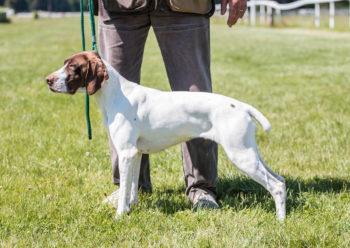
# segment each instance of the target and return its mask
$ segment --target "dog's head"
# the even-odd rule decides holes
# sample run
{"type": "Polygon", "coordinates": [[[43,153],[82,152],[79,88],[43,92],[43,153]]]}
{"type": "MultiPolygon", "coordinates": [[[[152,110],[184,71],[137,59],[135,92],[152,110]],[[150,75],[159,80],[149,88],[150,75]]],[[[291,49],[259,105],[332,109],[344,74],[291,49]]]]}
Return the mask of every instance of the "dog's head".
{"type": "Polygon", "coordinates": [[[108,79],[108,75],[106,67],[99,56],[95,51],[87,51],[76,54],[65,60],[64,65],[61,69],[49,75],[46,79],[47,83],[49,87],[53,92],[73,94],[80,88],[86,87],[88,95],[92,95],[99,89],[103,86],[104,82],[108,79]]]}

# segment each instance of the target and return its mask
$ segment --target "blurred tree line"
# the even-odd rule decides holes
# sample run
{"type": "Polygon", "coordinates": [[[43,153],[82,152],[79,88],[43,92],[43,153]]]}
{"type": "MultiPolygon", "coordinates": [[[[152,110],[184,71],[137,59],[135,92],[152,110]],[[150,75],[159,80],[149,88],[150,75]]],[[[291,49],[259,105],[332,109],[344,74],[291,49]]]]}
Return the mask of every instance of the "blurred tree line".
{"type": "Polygon", "coordinates": [[[0,6],[7,6],[12,8],[17,12],[27,11],[38,10],[59,11],[65,12],[68,11],[79,11],[80,7],[80,0],[0,0],[0,6]]]}

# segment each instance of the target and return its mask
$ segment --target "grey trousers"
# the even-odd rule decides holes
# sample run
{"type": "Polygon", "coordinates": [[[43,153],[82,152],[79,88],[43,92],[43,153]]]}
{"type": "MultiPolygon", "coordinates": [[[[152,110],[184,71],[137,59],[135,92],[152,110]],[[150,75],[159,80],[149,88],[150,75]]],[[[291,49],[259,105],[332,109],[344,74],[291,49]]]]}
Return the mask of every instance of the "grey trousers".
{"type": "MultiPolygon", "coordinates": [[[[211,92],[210,53],[209,18],[205,16],[174,13],[161,8],[149,14],[137,15],[132,16],[124,15],[105,21],[99,18],[99,45],[101,57],[108,61],[124,78],[140,84],[140,74],[144,48],[146,40],[150,27],[154,30],[165,65],[170,85],[173,91],[202,91],[211,92]]],[[[209,191],[216,195],[215,181],[217,177],[217,144],[211,141],[202,139],[195,139],[182,144],[183,167],[186,185],[186,194],[191,202],[196,193],[202,191],[209,191]]],[[[152,187],[150,178],[149,155],[145,153],[142,157],[139,182],[139,186],[142,190],[152,192],[152,187]]],[[[109,137],[114,184],[119,185],[118,155],[109,137]]]]}

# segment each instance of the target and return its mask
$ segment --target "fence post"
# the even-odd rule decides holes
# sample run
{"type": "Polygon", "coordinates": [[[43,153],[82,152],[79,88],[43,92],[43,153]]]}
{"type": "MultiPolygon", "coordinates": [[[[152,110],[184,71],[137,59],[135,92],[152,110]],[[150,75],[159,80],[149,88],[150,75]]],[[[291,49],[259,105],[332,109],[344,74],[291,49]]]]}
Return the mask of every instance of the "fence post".
{"type": "Polygon", "coordinates": [[[271,26],[274,26],[274,12],[272,8],[273,7],[268,6],[267,9],[268,24],[271,26]]]}
{"type": "Polygon", "coordinates": [[[250,22],[252,26],[255,26],[256,22],[256,10],[255,1],[253,0],[249,1],[251,2],[250,11],[250,22]]]}
{"type": "Polygon", "coordinates": [[[260,5],[260,24],[264,24],[265,22],[265,6],[264,5],[260,5]]]}
{"type": "Polygon", "coordinates": [[[320,27],[320,5],[319,3],[315,3],[315,27],[318,27],[316,28],[320,27]]]}
{"type": "Polygon", "coordinates": [[[281,9],[276,9],[275,12],[276,10],[276,15],[278,19],[279,22],[281,22],[282,18],[282,14],[281,9]]]}
{"type": "Polygon", "coordinates": [[[330,29],[334,29],[334,20],[335,8],[335,4],[332,0],[329,4],[329,25],[330,29]]]}

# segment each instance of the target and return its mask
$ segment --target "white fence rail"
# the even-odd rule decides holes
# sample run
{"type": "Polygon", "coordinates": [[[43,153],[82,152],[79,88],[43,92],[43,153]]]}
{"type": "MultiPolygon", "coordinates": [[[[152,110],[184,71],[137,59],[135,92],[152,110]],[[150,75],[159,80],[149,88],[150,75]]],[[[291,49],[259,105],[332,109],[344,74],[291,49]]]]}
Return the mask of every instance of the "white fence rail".
{"type": "MultiPolygon", "coordinates": [[[[332,30],[335,24],[334,20],[335,12],[335,2],[345,1],[343,0],[299,0],[291,3],[281,4],[275,1],[261,0],[251,0],[247,2],[248,8],[248,12],[245,17],[250,16],[250,24],[254,26],[256,23],[256,9],[259,5],[260,13],[260,21],[263,21],[265,18],[265,13],[268,17],[270,23],[273,16],[273,8],[275,11],[277,16],[280,17],[281,15],[281,11],[294,10],[303,6],[313,4],[315,9],[314,14],[315,12],[315,26],[318,27],[320,26],[320,4],[329,4],[329,26],[332,30]]],[[[349,5],[349,27],[350,25],[350,3],[349,5]]],[[[216,8],[217,10],[221,8],[221,6],[217,4],[216,8]]]]}

